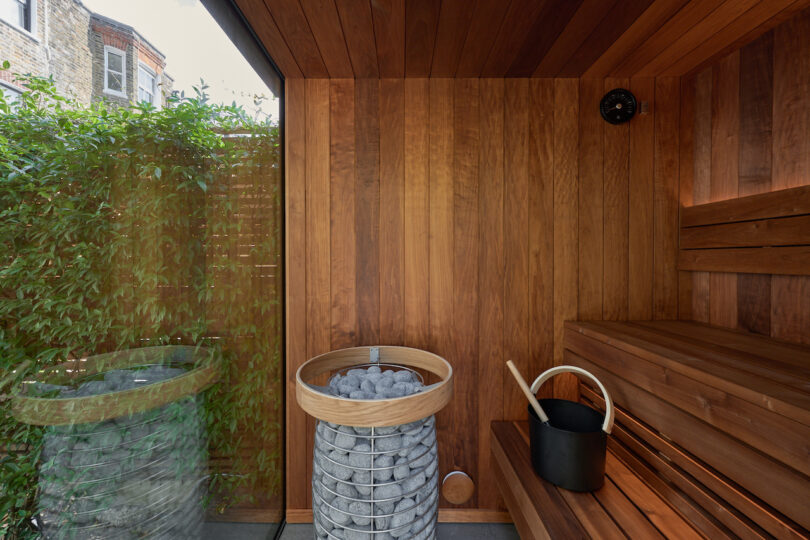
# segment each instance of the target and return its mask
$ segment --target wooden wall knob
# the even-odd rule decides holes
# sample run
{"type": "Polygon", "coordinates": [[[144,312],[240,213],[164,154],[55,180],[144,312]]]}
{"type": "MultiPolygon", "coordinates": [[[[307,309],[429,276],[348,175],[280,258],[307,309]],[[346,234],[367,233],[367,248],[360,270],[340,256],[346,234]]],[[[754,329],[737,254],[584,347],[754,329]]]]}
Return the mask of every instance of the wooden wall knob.
{"type": "Polygon", "coordinates": [[[445,476],[442,483],[442,494],[447,501],[453,504],[462,504],[468,501],[472,496],[475,489],[475,485],[472,479],[463,471],[453,471],[445,476]]]}

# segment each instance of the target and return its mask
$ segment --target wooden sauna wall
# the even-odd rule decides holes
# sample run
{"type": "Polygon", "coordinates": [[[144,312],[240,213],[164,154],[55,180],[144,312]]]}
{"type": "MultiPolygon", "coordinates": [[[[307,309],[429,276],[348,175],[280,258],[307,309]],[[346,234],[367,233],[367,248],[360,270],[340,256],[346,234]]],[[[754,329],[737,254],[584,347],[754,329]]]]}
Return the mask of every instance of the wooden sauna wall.
{"type": "MultiPolygon", "coordinates": [[[[683,183],[681,205],[688,206],[810,184],[810,28],[810,9],[805,11],[683,82],[683,118],[681,136],[683,183]]],[[[691,293],[684,287],[682,317],[727,327],[743,329],[799,343],[810,344],[810,276],[694,272],[691,276],[691,293]]]]}
{"type": "MultiPolygon", "coordinates": [[[[294,379],[297,366],[319,353],[354,345],[395,344],[427,349],[448,358],[455,370],[455,400],[438,416],[441,473],[464,470],[477,482],[476,495],[463,508],[479,510],[443,511],[444,520],[488,520],[500,502],[490,469],[489,431],[491,420],[526,418],[526,403],[503,363],[512,358],[528,379],[562,360],[562,321],[570,319],[676,318],[678,306],[677,239],[680,79],[523,79],[287,79],[286,86],[288,436],[287,441],[288,517],[292,522],[309,519],[313,423],[294,402],[294,379]],[[622,127],[609,125],[598,114],[598,102],[607,89],[628,86],[650,109],[622,127]]],[[[558,378],[554,391],[563,396],[571,387],[558,378]]]]}

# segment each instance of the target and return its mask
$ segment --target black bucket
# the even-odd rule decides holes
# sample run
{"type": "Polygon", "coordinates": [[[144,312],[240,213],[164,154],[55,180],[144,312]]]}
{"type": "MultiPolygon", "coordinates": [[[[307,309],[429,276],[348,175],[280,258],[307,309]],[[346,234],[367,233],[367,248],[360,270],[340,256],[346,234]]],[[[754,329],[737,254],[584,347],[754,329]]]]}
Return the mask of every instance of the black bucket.
{"type": "Polygon", "coordinates": [[[587,375],[595,381],[603,392],[609,405],[607,416],[581,403],[557,399],[543,399],[538,401],[550,420],[544,424],[530,405],[529,410],[531,457],[533,469],[544,479],[560,487],[574,491],[584,492],[598,490],[604,483],[607,437],[612,425],[612,404],[603,387],[591,374],[579,368],[567,369],[571,366],[560,366],[548,371],[536,379],[531,389],[534,394],[546,379],[560,372],[569,371],[587,375]]]}

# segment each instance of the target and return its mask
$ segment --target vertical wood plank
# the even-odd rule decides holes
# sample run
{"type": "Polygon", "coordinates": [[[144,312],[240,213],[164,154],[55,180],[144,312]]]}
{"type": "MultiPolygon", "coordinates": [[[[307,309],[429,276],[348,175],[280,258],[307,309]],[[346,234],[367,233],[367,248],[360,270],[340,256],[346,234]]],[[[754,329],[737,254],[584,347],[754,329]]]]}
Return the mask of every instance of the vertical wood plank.
{"type": "MultiPolygon", "coordinates": [[[[694,158],[692,200],[695,205],[708,203],[710,199],[711,178],[712,108],[712,90],[713,70],[709,67],[695,76],[695,92],[693,130],[693,154],[694,158]]],[[[694,321],[709,323],[709,316],[710,279],[708,272],[692,272],[692,315],[694,321]]]]}
{"type": "Polygon", "coordinates": [[[599,102],[604,93],[604,81],[597,79],[580,79],[579,106],[579,189],[578,227],[579,241],[578,302],[578,315],[580,320],[597,320],[602,318],[603,292],[603,268],[604,262],[603,239],[604,218],[603,211],[603,149],[604,145],[603,128],[604,122],[599,112],[599,102]]]}
{"type": "Polygon", "coordinates": [[[455,76],[459,61],[468,33],[474,11],[467,0],[446,0],[441,3],[439,19],[437,25],[437,33],[434,47],[431,73],[431,77],[451,77],[455,76]]]}
{"type": "MultiPolygon", "coordinates": [[[[554,102],[554,79],[530,79],[529,96],[529,223],[529,361],[527,377],[532,378],[554,365],[553,350],[553,299],[554,295],[553,272],[554,238],[554,127],[553,110],[547,105],[554,102]]],[[[542,390],[543,397],[553,397],[553,386],[542,390]]]]}
{"type": "Polygon", "coordinates": [[[304,76],[308,78],[321,78],[328,77],[328,72],[299,2],[292,3],[285,0],[265,0],[265,4],[271,13],[277,28],[283,37],[283,41],[289,45],[289,49],[295,57],[296,62],[304,76]]]}
{"type": "Polygon", "coordinates": [[[399,78],[404,77],[405,69],[405,0],[375,0],[371,5],[380,78],[399,78]]]}
{"type": "MultiPolygon", "coordinates": [[[[740,116],[739,149],[739,196],[746,196],[770,191],[773,143],[773,32],[770,31],[740,50],[740,93],[739,106],[740,116]]],[[[758,274],[737,274],[737,305],[738,309],[737,324],[741,329],[770,336],[771,294],[771,276],[758,274]]]]}
{"type": "MultiPolygon", "coordinates": [[[[602,318],[609,320],[627,320],[628,312],[629,218],[629,153],[630,149],[629,124],[612,125],[603,122],[604,138],[604,154],[603,247],[604,259],[603,278],[603,295],[602,318]]],[[[629,80],[607,78],[602,89],[606,92],[614,88],[629,88],[629,80]]]]}
{"type": "MultiPolygon", "coordinates": [[[[478,311],[478,173],[479,137],[479,79],[454,79],[453,172],[453,316],[454,359],[454,386],[457,399],[449,405],[448,410],[455,428],[452,451],[454,469],[464,470],[473,478],[478,478],[478,430],[476,424],[479,389],[478,384],[478,344],[477,333],[478,311]]],[[[477,504],[477,492],[463,506],[475,508],[477,504]]]]}
{"type": "Polygon", "coordinates": [[[331,260],[331,348],[336,349],[355,346],[357,336],[357,317],[355,271],[356,266],[355,195],[355,142],[354,127],[355,123],[354,100],[354,79],[332,79],[330,83],[330,136],[331,260]]]}
{"type": "MultiPolygon", "coordinates": [[[[528,163],[528,79],[506,79],[505,84],[504,180],[504,255],[505,259],[504,280],[504,356],[506,360],[512,360],[526,379],[531,376],[528,371],[529,340],[528,317],[528,163]]],[[[526,416],[525,398],[510,374],[504,374],[504,415],[506,419],[521,419],[526,416]]]]}
{"type": "MultiPolygon", "coordinates": [[[[772,189],[776,190],[803,185],[810,183],[810,107],[810,42],[806,37],[810,32],[810,11],[806,11],[774,29],[774,69],[773,164],[772,189]]],[[[771,307],[771,334],[775,337],[801,343],[810,343],[810,277],[773,276],[771,307]]]]}
{"type": "Polygon", "coordinates": [[[402,345],[404,337],[404,240],[403,236],[404,192],[404,79],[381,79],[380,84],[380,277],[381,281],[380,310],[380,339],[382,344],[402,345]]]}
{"type": "MultiPolygon", "coordinates": [[[[578,79],[554,79],[554,256],[554,364],[561,365],[564,359],[564,320],[572,320],[577,317],[578,234],[577,223],[579,130],[577,121],[579,98],[578,79]]],[[[578,382],[569,378],[557,377],[554,381],[554,397],[569,399],[577,397],[578,382]]]]}
{"type": "MultiPolygon", "coordinates": [[[[322,57],[330,78],[352,78],[354,75],[348,53],[346,42],[334,0],[311,0],[300,3],[308,24],[322,57]]],[[[268,51],[272,51],[275,59],[275,50],[268,47],[268,51]]]]}
{"type": "MultiPolygon", "coordinates": [[[[695,83],[694,78],[681,78],[681,101],[679,131],[679,209],[693,205],[694,179],[694,115],[695,83]]],[[[693,295],[692,286],[692,273],[678,271],[678,319],[683,320],[692,320],[692,299],[693,295]]]]}
{"type": "Polygon", "coordinates": [[[405,107],[405,169],[404,262],[404,340],[406,345],[425,349],[429,347],[430,326],[429,321],[429,208],[430,201],[429,182],[429,84],[427,79],[405,79],[404,85],[405,107]]]}
{"type": "Polygon", "coordinates": [[[673,319],[677,317],[677,289],[678,285],[677,266],[678,224],[678,141],[680,94],[679,78],[657,78],[655,84],[656,101],[657,107],[655,118],[654,196],[654,270],[653,315],[654,319],[673,319]]]}
{"type": "MultiPolygon", "coordinates": [[[[739,130],[740,106],[739,102],[740,56],[738,51],[727,56],[717,63],[713,71],[712,114],[712,167],[710,195],[712,201],[736,198],[738,194],[739,172],[739,130]]],[[[737,327],[737,290],[736,275],[729,273],[712,273],[710,277],[710,323],[727,327],[737,327]]]]}
{"type": "MultiPolygon", "coordinates": [[[[330,351],[331,334],[330,311],[331,296],[330,281],[330,203],[329,140],[329,81],[325,79],[307,79],[306,85],[306,223],[307,335],[307,358],[330,351]]],[[[314,441],[314,420],[307,416],[307,466],[304,481],[309,484],[311,478],[311,454],[314,441]]],[[[307,490],[307,505],[311,505],[311,492],[307,490]]]]}
{"type": "Polygon", "coordinates": [[[380,133],[379,118],[379,81],[375,79],[358,79],[355,84],[356,192],[356,251],[357,255],[356,270],[356,284],[358,319],[358,345],[370,345],[380,343],[380,297],[379,234],[380,191],[379,172],[380,133]]]}
{"type": "Polygon", "coordinates": [[[307,359],[307,291],[306,274],[300,270],[306,267],[307,252],[306,240],[306,88],[304,79],[291,79],[286,82],[285,103],[285,173],[286,209],[285,213],[286,253],[285,259],[286,277],[286,424],[287,428],[286,445],[286,476],[288,480],[286,492],[287,508],[305,508],[307,503],[306,466],[307,453],[300,450],[307,445],[306,430],[306,414],[298,405],[295,399],[295,372],[307,359]]]}
{"type": "Polygon", "coordinates": [[[629,185],[628,247],[629,255],[628,278],[628,315],[629,319],[646,320],[652,319],[653,291],[653,211],[654,177],[655,87],[653,78],[630,79],[630,88],[639,102],[648,102],[648,112],[638,114],[629,125],[630,150],[629,185]]]}
{"type": "MultiPolygon", "coordinates": [[[[444,357],[454,366],[458,360],[453,356],[453,302],[454,278],[453,215],[453,79],[430,79],[429,145],[430,205],[429,209],[430,229],[429,279],[430,283],[430,350],[444,357]]],[[[454,442],[452,418],[446,409],[437,414],[437,422],[440,448],[439,452],[440,470],[447,471],[455,461],[452,452],[454,442]]]]}
{"type": "Polygon", "coordinates": [[[501,504],[493,472],[489,464],[490,428],[491,421],[503,418],[503,404],[504,264],[503,232],[504,194],[504,79],[481,79],[479,94],[480,98],[479,115],[480,122],[479,161],[479,293],[478,330],[479,342],[478,381],[487,381],[487,391],[479,394],[478,413],[479,460],[478,502],[480,508],[496,508],[501,504]]]}

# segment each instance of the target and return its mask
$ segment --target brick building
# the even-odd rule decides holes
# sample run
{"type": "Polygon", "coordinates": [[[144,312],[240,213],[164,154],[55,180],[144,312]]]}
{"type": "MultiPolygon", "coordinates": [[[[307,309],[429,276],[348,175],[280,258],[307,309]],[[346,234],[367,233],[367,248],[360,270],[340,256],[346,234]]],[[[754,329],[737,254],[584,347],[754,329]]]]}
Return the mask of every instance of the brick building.
{"type": "Polygon", "coordinates": [[[148,101],[158,106],[164,105],[172,90],[173,80],[165,71],[165,56],[132,27],[90,11],[78,0],[0,0],[0,62],[7,60],[11,63],[10,71],[0,71],[0,90],[13,97],[23,89],[15,81],[14,74],[28,73],[45,76],[52,75],[59,91],[85,104],[102,99],[119,103],[148,101]]]}

